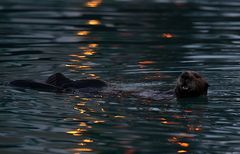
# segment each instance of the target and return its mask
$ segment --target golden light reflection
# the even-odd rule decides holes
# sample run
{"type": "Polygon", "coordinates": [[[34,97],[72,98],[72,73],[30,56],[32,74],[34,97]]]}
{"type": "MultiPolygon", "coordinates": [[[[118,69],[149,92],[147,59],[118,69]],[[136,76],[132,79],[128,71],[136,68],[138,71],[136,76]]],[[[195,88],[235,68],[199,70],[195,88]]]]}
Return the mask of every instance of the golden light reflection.
{"type": "Polygon", "coordinates": [[[91,73],[89,74],[88,75],[88,76],[93,77],[97,77],[97,75],[92,73],[91,73]]]}
{"type": "Polygon", "coordinates": [[[177,153],[187,153],[189,151],[183,150],[178,150],[177,153]]]}
{"type": "Polygon", "coordinates": [[[174,122],[168,121],[168,120],[164,118],[160,118],[160,120],[162,124],[171,125],[176,125],[180,123],[178,122],[174,122]]]}
{"type": "Polygon", "coordinates": [[[185,153],[188,151],[185,149],[190,147],[190,144],[189,143],[180,141],[181,140],[184,138],[191,138],[193,137],[187,134],[183,133],[181,134],[180,134],[177,136],[172,136],[168,138],[168,141],[171,143],[179,145],[181,148],[185,148],[177,151],[179,153],[185,153]]]}
{"type": "Polygon", "coordinates": [[[74,57],[78,58],[82,60],[86,58],[86,56],[84,55],[71,54],[68,56],[73,57],[74,57]]]}
{"type": "Polygon", "coordinates": [[[86,101],[90,101],[92,99],[86,98],[81,98],[81,100],[86,101]]]}
{"type": "Polygon", "coordinates": [[[91,67],[90,66],[82,65],[83,66],[78,66],[78,68],[83,69],[90,69],[91,67]]]}
{"type": "Polygon", "coordinates": [[[88,44],[88,47],[91,48],[95,48],[99,46],[99,44],[95,43],[92,43],[88,44]]]}
{"type": "Polygon", "coordinates": [[[87,7],[92,7],[90,8],[98,7],[102,2],[102,0],[91,0],[85,3],[86,8],[87,7]]]}
{"type": "Polygon", "coordinates": [[[74,136],[81,136],[85,131],[86,133],[86,129],[82,129],[78,128],[79,129],[68,131],[65,133],[70,134],[74,136]]]}
{"type": "Polygon", "coordinates": [[[80,60],[76,59],[70,59],[70,62],[80,62],[80,60]]]}
{"type": "Polygon", "coordinates": [[[147,60],[146,61],[142,61],[138,62],[138,64],[145,65],[154,64],[156,62],[147,60]]]}
{"type": "Polygon", "coordinates": [[[66,133],[71,134],[76,134],[78,132],[76,131],[69,131],[66,133]]]}
{"type": "MultiPolygon", "coordinates": [[[[77,138],[81,138],[79,143],[77,143],[77,147],[76,148],[68,149],[72,151],[73,151],[74,154],[81,154],[87,152],[91,152],[94,150],[86,146],[91,143],[95,141],[91,139],[90,140],[88,135],[86,132],[90,129],[91,129],[96,125],[105,123],[105,120],[97,119],[90,117],[92,112],[104,112],[106,111],[102,108],[95,110],[95,108],[90,105],[86,104],[92,99],[87,98],[83,98],[78,96],[73,97],[78,100],[80,100],[73,108],[79,112],[81,116],[81,119],[76,120],[79,121],[85,117],[89,117],[91,119],[87,119],[92,122],[88,126],[88,123],[84,122],[79,122],[78,127],[78,128],[71,130],[66,131],[66,133],[71,135],[73,136],[77,136],[77,138]]],[[[91,56],[95,54],[99,45],[98,43],[92,42],[93,43],[83,44],[85,45],[81,45],[76,49],[80,49],[78,52],[74,53],[69,53],[68,57],[70,57],[69,63],[65,65],[69,70],[78,72],[80,69],[82,75],[89,76],[86,78],[99,78],[96,74],[87,72],[84,72],[84,70],[92,69],[91,63],[92,65],[93,61],[89,60],[91,56]]],[[[102,2],[102,0],[90,0],[84,4],[88,7],[95,7],[99,6],[102,2]]],[[[93,31],[85,30],[82,30],[75,32],[75,36],[83,37],[93,33],[93,31]]],[[[101,21],[97,19],[92,19],[94,20],[87,20],[85,24],[96,26],[101,24],[101,21]]],[[[117,117],[120,118],[122,117],[117,117]]]]}
{"type": "Polygon", "coordinates": [[[93,150],[94,149],[86,148],[75,148],[71,149],[71,151],[78,152],[92,152],[93,150]]]}
{"type": "Polygon", "coordinates": [[[167,38],[167,39],[175,37],[174,36],[174,35],[170,33],[163,33],[162,36],[163,38],[167,38]]]}
{"type": "Polygon", "coordinates": [[[87,110],[79,109],[78,109],[81,114],[85,113],[86,111],[87,110]]]}
{"type": "Polygon", "coordinates": [[[78,143],[78,145],[83,146],[88,145],[85,143],[78,143]]]}
{"type": "Polygon", "coordinates": [[[65,66],[70,68],[77,69],[91,69],[91,66],[83,65],[70,64],[66,64],[65,66]]]}
{"type": "Polygon", "coordinates": [[[90,139],[84,139],[83,142],[86,143],[92,143],[94,141],[90,139]]]}
{"type": "Polygon", "coordinates": [[[184,142],[178,142],[176,143],[183,147],[189,147],[189,144],[184,142]]]}
{"type": "Polygon", "coordinates": [[[103,120],[96,120],[94,121],[92,122],[97,124],[100,123],[105,123],[105,121],[103,120]]]}
{"type": "Polygon", "coordinates": [[[127,118],[124,116],[116,115],[118,116],[114,116],[114,118],[127,118]]]}
{"type": "Polygon", "coordinates": [[[88,125],[84,122],[80,122],[79,126],[84,127],[86,127],[88,125]]]}
{"type": "Polygon", "coordinates": [[[78,48],[81,50],[86,50],[90,48],[83,46],[82,46],[78,48]]]}
{"type": "Polygon", "coordinates": [[[193,132],[201,132],[202,130],[202,126],[196,125],[198,126],[194,125],[187,125],[188,131],[193,132]]]}
{"type": "Polygon", "coordinates": [[[78,103],[75,107],[78,109],[77,107],[84,106],[85,106],[85,102],[80,102],[82,103],[78,103]]]}
{"type": "MultiPolygon", "coordinates": [[[[96,50],[95,52],[93,49],[98,47],[100,45],[96,43],[90,43],[85,46],[83,46],[77,47],[81,50],[84,50],[80,52],[82,53],[70,54],[69,55],[70,57],[74,57],[68,61],[72,62],[72,64],[66,64],[65,66],[69,68],[72,71],[77,71],[81,69],[84,70],[84,69],[87,70],[92,69],[92,66],[88,65],[80,65],[82,64],[81,62],[86,62],[84,61],[88,60],[88,56],[90,56],[96,54],[96,50]]],[[[95,79],[98,78],[100,78],[94,74],[87,75],[90,77],[95,79]]],[[[85,64],[87,63],[83,63],[85,64]]]]}
{"type": "Polygon", "coordinates": [[[85,36],[90,34],[90,31],[80,31],[76,33],[78,34],[76,35],[81,36],[85,36]]]}
{"type": "MultiPolygon", "coordinates": [[[[182,124],[185,128],[185,131],[182,132],[169,137],[167,141],[173,144],[178,145],[178,148],[177,153],[189,153],[189,150],[192,145],[191,144],[195,137],[196,132],[197,133],[200,133],[203,129],[201,122],[192,118],[193,116],[191,115],[194,115],[200,118],[201,118],[202,114],[203,113],[199,111],[199,108],[196,112],[190,108],[183,108],[181,114],[175,114],[170,117],[172,118],[171,121],[173,118],[173,121],[179,121],[179,123],[178,125],[182,124]]],[[[168,119],[164,118],[160,118],[160,121],[165,124],[165,123],[167,124],[168,123],[168,119]]]]}
{"type": "Polygon", "coordinates": [[[201,127],[197,127],[193,130],[197,131],[201,131],[203,129],[201,127]]]}
{"type": "Polygon", "coordinates": [[[88,20],[87,23],[89,25],[100,25],[101,24],[100,20],[92,19],[94,20],[88,20]]]}
{"type": "Polygon", "coordinates": [[[140,68],[143,69],[145,66],[146,68],[146,65],[154,64],[155,62],[154,61],[146,60],[147,61],[142,61],[138,62],[140,68]]]}
{"type": "Polygon", "coordinates": [[[88,49],[90,50],[86,50],[82,53],[85,55],[89,55],[88,56],[92,55],[96,53],[95,51],[88,49]]]}

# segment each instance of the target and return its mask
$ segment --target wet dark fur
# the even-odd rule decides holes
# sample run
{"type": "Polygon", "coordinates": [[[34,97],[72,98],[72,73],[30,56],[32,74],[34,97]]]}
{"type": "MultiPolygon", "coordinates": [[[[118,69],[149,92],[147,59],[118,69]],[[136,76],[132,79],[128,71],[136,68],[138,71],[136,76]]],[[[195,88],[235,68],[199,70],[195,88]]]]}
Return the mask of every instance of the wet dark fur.
{"type": "Polygon", "coordinates": [[[100,89],[103,87],[107,86],[107,85],[104,81],[96,79],[91,79],[77,80],[73,80],[66,78],[63,74],[59,73],[57,73],[52,75],[44,82],[39,82],[31,80],[26,80],[28,79],[22,80],[15,80],[9,83],[12,86],[24,88],[33,89],[41,91],[64,92],[73,92],[75,88],[76,89],[79,91],[86,91],[86,89],[100,89]]]}
{"type": "Polygon", "coordinates": [[[208,88],[209,86],[207,81],[198,73],[194,71],[185,71],[187,72],[183,72],[178,78],[176,83],[175,92],[176,97],[179,98],[193,97],[202,96],[206,96],[207,94],[208,88]]]}
{"type": "Polygon", "coordinates": [[[101,80],[95,79],[88,79],[76,80],[74,81],[67,78],[62,74],[61,73],[57,73],[49,77],[46,81],[47,84],[53,85],[57,87],[60,87],[64,89],[69,88],[75,89],[88,88],[88,87],[95,88],[100,88],[106,86],[107,86],[105,82],[101,80]]]}

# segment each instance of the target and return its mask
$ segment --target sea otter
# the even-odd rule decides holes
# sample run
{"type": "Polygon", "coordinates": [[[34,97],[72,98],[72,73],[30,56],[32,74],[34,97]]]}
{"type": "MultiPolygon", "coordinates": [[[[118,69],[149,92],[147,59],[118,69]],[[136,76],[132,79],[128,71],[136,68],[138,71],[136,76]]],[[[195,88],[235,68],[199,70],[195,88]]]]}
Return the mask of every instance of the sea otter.
{"type": "MultiPolygon", "coordinates": [[[[82,92],[92,93],[93,92],[100,92],[105,90],[102,90],[106,87],[108,87],[107,83],[103,81],[98,79],[94,79],[72,80],[66,77],[62,74],[61,73],[57,73],[52,75],[44,82],[38,82],[31,80],[15,80],[11,82],[10,83],[11,86],[19,87],[38,90],[43,91],[47,91],[63,93],[70,93],[75,91],[82,92]]],[[[172,91],[177,98],[195,97],[199,96],[203,96],[207,95],[208,86],[208,82],[198,73],[194,71],[184,71],[177,79],[175,90],[172,91]]],[[[133,91],[134,95],[145,96],[142,94],[151,93],[154,95],[163,95],[158,92],[154,91],[141,91],[138,93],[133,91]]],[[[150,96],[151,97],[152,96],[148,94],[148,96],[150,96]]]]}
{"type": "Polygon", "coordinates": [[[176,86],[174,91],[177,98],[193,97],[202,96],[206,96],[207,94],[208,89],[209,85],[207,81],[198,73],[194,71],[184,71],[177,79],[176,86]]]}

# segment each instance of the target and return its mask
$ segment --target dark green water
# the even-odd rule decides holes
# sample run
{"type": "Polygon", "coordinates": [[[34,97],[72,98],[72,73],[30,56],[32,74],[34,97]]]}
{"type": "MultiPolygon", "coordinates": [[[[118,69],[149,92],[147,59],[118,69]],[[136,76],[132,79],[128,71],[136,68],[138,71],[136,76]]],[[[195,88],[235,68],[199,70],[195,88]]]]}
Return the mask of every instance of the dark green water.
{"type": "Polygon", "coordinates": [[[43,80],[55,72],[61,72],[74,79],[89,78],[100,78],[115,83],[126,89],[170,89],[174,87],[176,77],[183,71],[189,69],[198,71],[208,79],[210,86],[208,100],[191,99],[180,102],[174,99],[169,101],[158,101],[130,95],[111,95],[100,98],[88,97],[41,92],[32,90],[20,91],[8,86],[0,85],[0,154],[43,154],[47,153],[56,154],[89,154],[107,153],[111,154],[180,153],[218,153],[240,153],[240,76],[240,2],[236,0],[220,1],[205,0],[197,1],[157,0],[153,1],[135,0],[107,0],[84,1],[78,0],[53,0],[49,1],[39,0],[0,0],[0,75],[1,81],[5,82],[21,78],[29,78],[39,80],[43,80]]]}

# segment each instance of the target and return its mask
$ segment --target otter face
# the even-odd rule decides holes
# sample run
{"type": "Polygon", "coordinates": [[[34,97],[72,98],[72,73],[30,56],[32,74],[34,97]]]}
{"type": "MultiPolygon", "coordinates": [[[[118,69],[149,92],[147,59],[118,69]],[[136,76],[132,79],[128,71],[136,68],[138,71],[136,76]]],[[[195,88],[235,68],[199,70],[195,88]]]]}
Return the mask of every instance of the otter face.
{"type": "Polygon", "coordinates": [[[175,93],[177,98],[194,97],[207,95],[208,86],[209,86],[207,82],[199,73],[192,71],[187,71],[185,72],[184,72],[178,77],[175,89],[175,93]]]}

